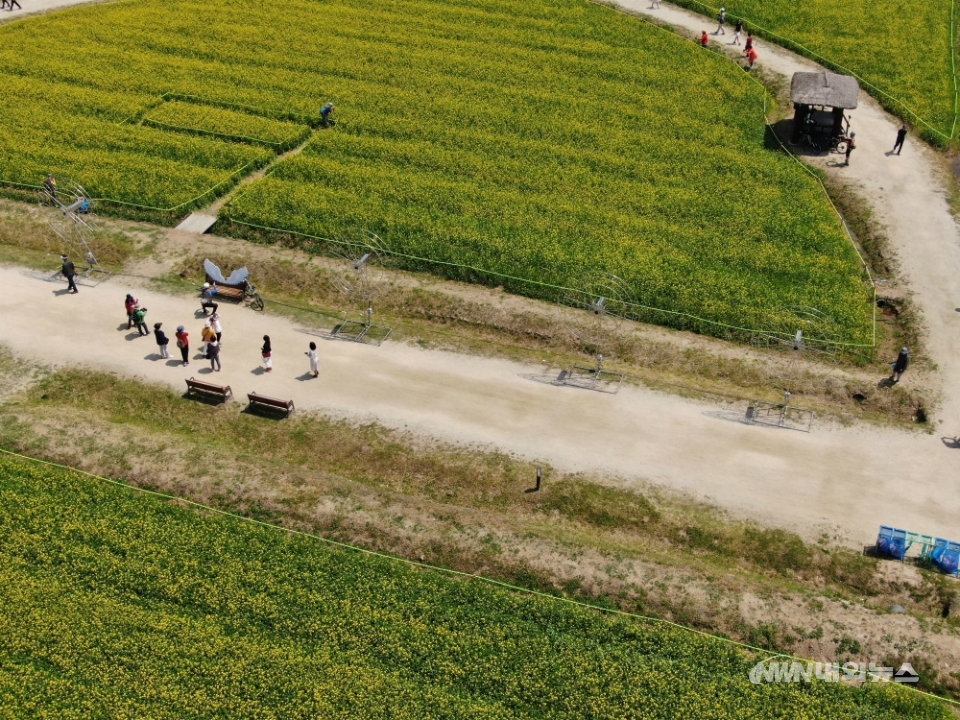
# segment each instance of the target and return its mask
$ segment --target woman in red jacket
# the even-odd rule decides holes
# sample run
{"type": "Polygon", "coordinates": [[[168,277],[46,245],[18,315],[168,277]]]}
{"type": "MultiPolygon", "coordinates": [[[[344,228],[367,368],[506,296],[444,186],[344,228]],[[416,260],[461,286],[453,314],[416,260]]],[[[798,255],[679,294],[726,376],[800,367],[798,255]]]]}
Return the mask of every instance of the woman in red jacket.
{"type": "Polygon", "coordinates": [[[189,355],[189,337],[183,325],[177,327],[176,335],[177,341],[177,345],[180,350],[183,363],[183,367],[189,365],[188,359],[189,355]]]}

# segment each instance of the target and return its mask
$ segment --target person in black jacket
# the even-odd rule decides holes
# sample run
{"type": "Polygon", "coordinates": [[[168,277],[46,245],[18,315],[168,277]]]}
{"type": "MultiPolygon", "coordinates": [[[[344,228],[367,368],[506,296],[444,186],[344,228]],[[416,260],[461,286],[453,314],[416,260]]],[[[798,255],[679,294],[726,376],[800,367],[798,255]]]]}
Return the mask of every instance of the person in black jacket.
{"type": "Polygon", "coordinates": [[[895,383],[899,382],[903,373],[905,372],[909,365],[910,359],[909,349],[903,346],[896,360],[892,365],[893,372],[890,379],[895,383]]]}
{"type": "Polygon", "coordinates": [[[220,352],[220,345],[218,341],[212,340],[207,345],[207,356],[211,363],[211,369],[219,372],[221,369],[220,358],[219,360],[220,352]]]}
{"type": "Polygon", "coordinates": [[[67,255],[61,255],[62,265],[61,274],[68,280],[68,292],[74,293],[78,293],[78,290],[75,281],[76,270],[73,262],[69,259],[67,255]]]}
{"type": "Polygon", "coordinates": [[[158,322],[154,324],[154,333],[158,346],[160,355],[162,359],[170,358],[168,350],[169,339],[161,329],[162,323],[158,322]]]}

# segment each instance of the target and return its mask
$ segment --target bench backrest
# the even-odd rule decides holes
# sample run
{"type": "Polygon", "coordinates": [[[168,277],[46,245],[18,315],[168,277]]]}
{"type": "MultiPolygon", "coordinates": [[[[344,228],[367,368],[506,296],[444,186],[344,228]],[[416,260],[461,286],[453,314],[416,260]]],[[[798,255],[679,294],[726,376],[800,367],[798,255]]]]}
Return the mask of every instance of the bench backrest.
{"type": "Polygon", "coordinates": [[[222,386],[198,380],[191,378],[186,380],[188,387],[210,391],[225,394],[232,392],[230,386],[222,386]]]}
{"type": "Polygon", "coordinates": [[[260,395],[254,392],[255,393],[248,393],[248,399],[252,402],[287,409],[291,407],[294,402],[291,400],[287,401],[260,395]]]}

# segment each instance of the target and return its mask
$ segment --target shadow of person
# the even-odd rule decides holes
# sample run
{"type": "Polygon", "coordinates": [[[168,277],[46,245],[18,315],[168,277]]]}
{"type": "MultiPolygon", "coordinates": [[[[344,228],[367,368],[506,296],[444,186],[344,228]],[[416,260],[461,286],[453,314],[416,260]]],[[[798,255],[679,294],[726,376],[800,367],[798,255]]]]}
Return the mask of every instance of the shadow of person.
{"type": "Polygon", "coordinates": [[[124,331],[129,330],[132,328],[126,323],[121,323],[117,328],[118,331],[124,331]]]}
{"type": "Polygon", "coordinates": [[[892,377],[888,377],[883,379],[878,383],[877,388],[888,388],[892,387],[897,384],[892,377]]]}
{"type": "Polygon", "coordinates": [[[950,438],[946,437],[942,437],[941,440],[945,446],[951,449],[960,449],[960,437],[956,437],[950,438]]]}
{"type": "Polygon", "coordinates": [[[151,353],[143,357],[145,360],[158,361],[164,359],[159,353],[151,353]]]}
{"type": "Polygon", "coordinates": [[[182,360],[172,358],[167,360],[166,365],[171,367],[175,367],[182,366],[182,360]]]}
{"type": "Polygon", "coordinates": [[[895,155],[894,150],[893,152],[892,150],[885,153],[885,156],[889,157],[890,156],[895,155]]]}
{"type": "Polygon", "coordinates": [[[299,381],[305,381],[315,379],[312,372],[306,372],[296,378],[299,381]]]}
{"type": "Polygon", "coordinates": [[[265,374],[265,369],[261,366],[257,367],[251,371],[252,374],[257,375],[261,375],[265,374]]]}
{"type": "Polygon", "coordinates": [[[127,341],[131,341],[145,336],[142,335],[138,332],[131,332],[124,336],[127,341]]]}
{"type": "Polygon", "coordinates": [[[70,293],[69,289],[61,289],[57,290],[54,290],[53,293],[56,296],[60,296],[65,295],[70,293]]]}
{"type": "Polygon", "coordinates": [[[199,368],[197,371],[198,374],[209,374],[213,373],[213,369],[209,367],[205,367],[203,368],[199,368]]]}

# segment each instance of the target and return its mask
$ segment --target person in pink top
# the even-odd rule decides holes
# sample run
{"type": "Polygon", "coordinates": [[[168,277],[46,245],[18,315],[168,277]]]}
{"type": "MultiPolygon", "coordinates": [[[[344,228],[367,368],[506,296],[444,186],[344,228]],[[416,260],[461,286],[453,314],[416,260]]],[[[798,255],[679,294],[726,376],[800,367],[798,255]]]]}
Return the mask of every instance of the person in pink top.
{"type": "Polygon", "coordinates": [[[180,350],[183,364],[183,366],[189,365],[189,336],[183,325],[177,327],[176,335],[177,341],[177,345],[180,350]]]}

